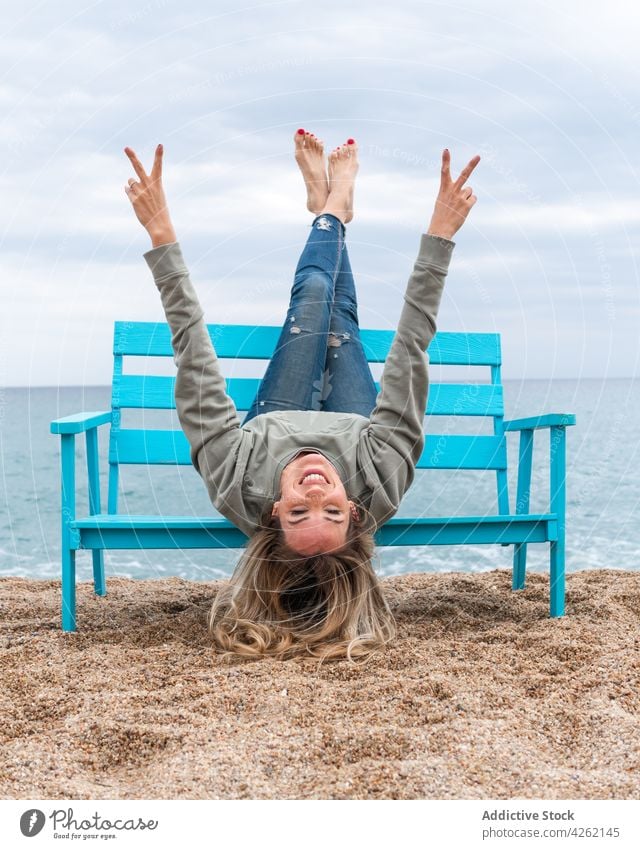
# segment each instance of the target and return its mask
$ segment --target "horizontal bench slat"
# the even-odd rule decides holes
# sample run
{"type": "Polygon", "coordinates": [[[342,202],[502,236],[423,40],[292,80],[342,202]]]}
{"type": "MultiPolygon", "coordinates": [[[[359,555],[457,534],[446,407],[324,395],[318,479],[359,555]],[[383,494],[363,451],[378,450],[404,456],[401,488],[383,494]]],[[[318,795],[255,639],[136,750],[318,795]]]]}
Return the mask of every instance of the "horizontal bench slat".
{"type": "Polygon", "coordinates": [[[417,465],[418,469],[445,469],[494,470],[507,468],[507,458],[506,441],[504,437],[498,436],[448,434],[444,435],[428,434],[425,439],[425,446],[417,465]]]}
{"type": "MultiPolygon", "coordinates": [[[[76,547],[84,549],[96,548],[121,549],[156,548],[227,548],[244,547],[247,537],[226,519],[213,517],[110,515],[103,514],[76,520],[71,526],[76,530],[76,547]]],[[[557,517],[553,514],[524,514],[459,517],[392,518],[376,532],[375,538],[378,545],[415,545],[478,544],[526,542],[544,542],[557,539],[557,517]]]]}
{"type": "MultiPolygon", "coordinates": [[[[200,527],[210,529],[235,527],[231,522],[223,517],[209,516],[169,516],[149,514],[99,514],[76,519],[71,523],[71,527],[82,528],[158,528],[163,526],[169,528],[195,529],[200,527]]],[[[545,513],[541,514],[494,514],[477,516],[429,517],[406,518],[395,516],[388,520],[386,525],[393,526],[412,524],[440,526],[444,524],[485,523],[494,524],[508,521],[516,523],[530,521],[544,521],[557,518],[554,513],[545,513]]]]}
{"type": "MultiPolygon", "coordinates": [[[[418,468],[495,470],[507,467],[506,438],[498,436],[470,436],[454,434],[439,435],[430,434],[426,436],[424,450],[417,464],[418,468]]],[[[109,463],[156,465],[191,465],[189,444],[181,430],[147,430],[127,429],[113,432],[109,450],[109,463]]]]}
{"type": "MultiPolygon", "coordinates": [[[[500,334],[484,333],[437,332],[428,349],[430,363],[446,365],[499,365],[501,361],[500,334]]],[[[274,353],[281,331],[281,326],[267,326],[216,324],[208,324],[207,328],[217,355],[221,358],[244,359],[270,359],[274,353]]],[[[114,333],[114,354],[129,356],[174,356],[171,344],[171,332],[167,323],[116,321],[114,333]]],[[[395,335],[395,330],[360,329],[360,335],[368,362],[385,362],[395,335]]]]}
{"type": "MultiPolygon", "coordinates": [[[[428,392],[427,413],[431,415],[456,415],[467,416],[504,415],[503,387],[499,384],[459,384],[432,383],[428,392]]],[[[120,375],[114,381],[112,402],[115,408],[130,409],[175,409],[175,378],[168,376],[146,375],[120,375]]],[[[226,378],[226,392],[233,400],[238,410],[247,411],[253,402],[261,382],[259,378],[226,378]]],[[[375,382],[376,389],[380,391],[380,382],[375,382]]]]}

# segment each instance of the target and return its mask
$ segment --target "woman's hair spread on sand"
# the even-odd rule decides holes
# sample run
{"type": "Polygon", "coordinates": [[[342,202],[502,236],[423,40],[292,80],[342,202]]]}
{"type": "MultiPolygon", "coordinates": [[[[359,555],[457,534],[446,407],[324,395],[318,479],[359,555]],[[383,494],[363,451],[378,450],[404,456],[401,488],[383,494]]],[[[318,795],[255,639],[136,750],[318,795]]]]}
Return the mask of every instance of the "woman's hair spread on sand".
{"type": "MultiPolygon", "coordinates": [[[[367,657],[394,638],[396,631],[394,618],[372,566],[375,545],[373,533],[365,528],[364,521],[351,520],[345,546],[331,553],[301,556],[286,545],[278,517],[271,517],[271,504],[263,512],[261,527],[249,540],[229,582],[218,591],[209,616],[209,626],[216,645],[227,656],[257,657],[268,656],[283,660],[302,655],[329,659],[367,657]]],[[[367,513],[360,507],[360,515],[367,513]]]]}

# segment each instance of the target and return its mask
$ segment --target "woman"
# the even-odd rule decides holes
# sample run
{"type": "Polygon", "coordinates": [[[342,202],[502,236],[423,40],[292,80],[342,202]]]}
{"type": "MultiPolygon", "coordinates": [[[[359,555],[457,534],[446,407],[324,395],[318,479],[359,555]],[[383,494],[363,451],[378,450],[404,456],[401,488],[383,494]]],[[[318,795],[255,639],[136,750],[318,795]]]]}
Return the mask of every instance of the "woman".
{"type": "Polygon", "coordinates": [[[465,182],[481,158],[475,155],[454,182],[451,178],[449,150],[443,151],[440,188],[428,230],[421,237],[419,253],[405,293],[402,314],[377,393],[360,340],[356,293],[345,241],[346,225],[353,219],[353,190],[358,167],[358,147],[352,138],[331,153],[326,166],[322,141],[301,128],[294,136],[295,156],[307,188],[307,207],[315,216],[295,273],[288,311],[275,352],[242,425],[231,399],[173,228],[162,185],[163,146],[158,146],[149,176],[131,148],[124,148],[139,179],[130,178],[125,189],[138,218],[151,237],[152,249],[144,254],[159,292],[171,332],[177,370],[175,393],[177,413],[191,449],[192,463],[206,484],[213,505],[251,538],[230,580],[217,594],[208,620],[215,642],[227,654],[287,658],[304,652],[323,658],[365,656],[394,637],[396,625],[371,564],[375,530],[393,515],[411,482],[424,446],[423,423],[428,391],[428,346],[436,331],[436,318],[457,230],[477,200],[465,182]]]}

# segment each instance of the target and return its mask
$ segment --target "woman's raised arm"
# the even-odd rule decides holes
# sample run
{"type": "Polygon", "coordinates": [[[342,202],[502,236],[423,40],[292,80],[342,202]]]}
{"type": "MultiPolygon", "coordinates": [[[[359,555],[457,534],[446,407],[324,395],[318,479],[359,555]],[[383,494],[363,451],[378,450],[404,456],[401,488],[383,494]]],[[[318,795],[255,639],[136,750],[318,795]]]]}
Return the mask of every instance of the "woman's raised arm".
{"type": "Polygon", "coordinates": [[[389,354],[386,359],[376,406],[370,416],[370,425],[361,446],[361,465],[367,470],[374,493],[370,509],[378,524],[383,523],[395,513],[404,494],[413,481],[415,468],[424,448],[424,419],[429,386],[427,349],[436,332],[436,320],[452,253],[455,243],[450,239],[462,225],[476,199],[470,187],[464,188],[464,183],[479,161],[479,156],[474,157],[463,170],[456,181],[451,181],[449,152],[445,149],[442,160],[441,183],[428,232],[422,234],[417,258],[405,292],[403,309],[389,354]]]}
{"type": "Polygon", "coordinates": [[[148,176],[131,148],[125,150],[140,180],[130,179],[126,191],[137,217],[152,239],[152,248],[143,255],[152,272],[172,335],[172,344],[177,371],[175,386],[176,412],[190,446],[192,463],[205,482],[212,502],[217,507],[227,485],[224,475],[229,468],[229,460],[240,446],[240,423],[234,401],[226,394],[226,381],[220,370],[198,297],[189,275],[169,214],[162,184],[162,145],[157,147],[152,172],[148,176]]]}

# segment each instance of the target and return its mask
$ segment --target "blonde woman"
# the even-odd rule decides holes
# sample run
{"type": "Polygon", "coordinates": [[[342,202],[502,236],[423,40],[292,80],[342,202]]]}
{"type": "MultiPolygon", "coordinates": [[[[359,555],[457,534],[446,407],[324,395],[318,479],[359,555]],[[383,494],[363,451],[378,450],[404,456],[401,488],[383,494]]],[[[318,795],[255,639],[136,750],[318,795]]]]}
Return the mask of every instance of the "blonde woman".
{"type": "Polygon", "coordinates": [[[424,447],[423,423],[428,391],[428,357],[425,352],[436,331],[436,319],[457,231],[477,199],[466,182],[481,157],[475,155],[454,182],[450,175],[450,151],[443,151],[440,188],[429,227],[420,237],[418,256],[408,282],[401,317],[377,392],[360,340],[356,292],[345,240],[346,226],[353,218],[353,190],[358,167],[358,146],[352,138],[333,151],[326,160],[322,141],[301,128],[294,135],[295,157],[307,187],[307,208],[313,215],[311,230],[296,269],[288,309],[276,349],[242,425],[226,386],[170,217],[162,183],[163,147],[158,145],[150,174],[146,173],[133,150],[124,148],[138,178],[130,178],[125,189],[137,217],[150,236],[153,248],[143,254],[158,288],[170,330],[177,369],[175,396],[178,417],[190,446],[193,465],[203,479],[214,507],[250,537],[231,579],[218,591],[208,620],[214,641],[226,655],[290,657],[300,654],[329,658],[366,656],[395,637],[395,622],[372,566],[375,530],[393,515],[414,478],[414,469],[424,447]]]}

